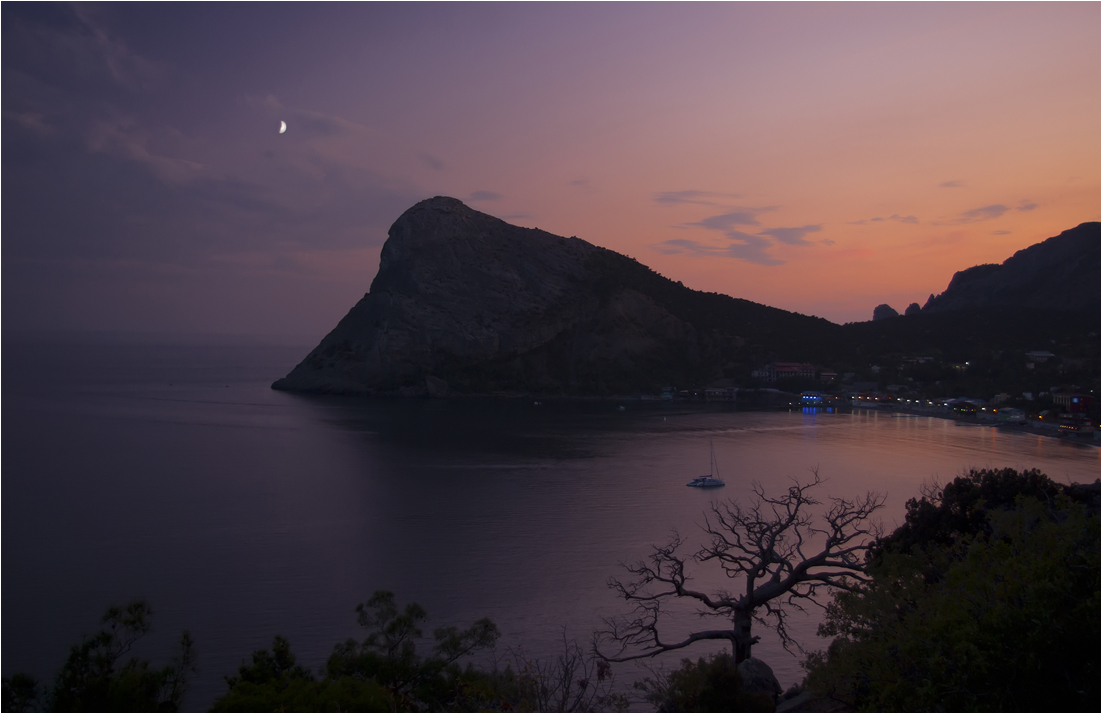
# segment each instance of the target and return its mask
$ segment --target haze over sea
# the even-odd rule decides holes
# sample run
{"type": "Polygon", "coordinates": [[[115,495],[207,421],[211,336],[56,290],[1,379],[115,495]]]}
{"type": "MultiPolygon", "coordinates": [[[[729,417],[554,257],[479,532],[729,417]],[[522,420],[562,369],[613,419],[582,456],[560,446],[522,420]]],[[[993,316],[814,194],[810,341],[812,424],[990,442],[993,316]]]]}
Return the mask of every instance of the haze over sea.
{"type": "MultiPolygon", "coordinates": [[[[184,627],[194,635],[201,661],[185,706],[205,710],[224,689],[222,677],[278,633],[289,638],[302,663],[321,665],[335,642],[358,633],[352,608],[378,588],[426,606],[432,627],[490,616],[504,633],[498,649],[518,646],[535,655],[551,653],[563,632],[586,643],[600,616],[624,611],[605,583],[675,530],[693,537],[711,499],[748,496],[752,479],[774,494],[815,467],[828,480],[821,495],[853,496],[872,489],[888,494],[883,523],[891,529],[924,483],[948,480],[971,467],[1039,468],[1058,481],[1090,482],[1099,475],[1099,447],[932,418],[863,411],[840,414],[741,410],[734,406],[572,401],[534,405],[532,400],[378,400],[305,396],[272,391],[268,385],[298,362],[313,345],[225,339],[149,340],[73,336],[19,341],[9,338],[4,350],[3,563],[4,674],[22,670],[49,681],[79,635],[93,631],[105,607],[142,596],[154,605],[154,630],[136,653],[164,660],[184,627]],[[727,487],[714,492],[685,488],[685,482],[707,470],[712,442],[727,487]]],[[[797,657],[786,654],[769,630],[758,629],[763,640],[754,653],[772,665],[785,688],[801,678],[797,657]]],[[[797,628],[806,646],[816,646],[813,617],[797,628]]],[[[630,664],[617,670],[625,683],[640,676],[630,664]]],[[[699,570],[701,586],[721,586],[712,573],[699,570]]],[[[684,653],[695,657],[711,651],[707,646],[684,653]]]]}

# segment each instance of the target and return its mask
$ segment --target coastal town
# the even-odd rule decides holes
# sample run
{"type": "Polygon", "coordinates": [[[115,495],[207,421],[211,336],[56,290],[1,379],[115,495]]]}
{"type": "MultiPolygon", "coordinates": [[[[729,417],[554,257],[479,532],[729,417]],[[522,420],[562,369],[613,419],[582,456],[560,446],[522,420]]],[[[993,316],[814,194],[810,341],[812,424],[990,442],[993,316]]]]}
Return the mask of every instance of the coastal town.
{"type": "Polygon", "coordinates": [[[1082,360],[1059,356],[1048,350],[1032,350],[1025,353],[1000,355],[1001,366],[1014,365],[1021,369],[1001,370],[1004,379],[997,383],[986,377],[992,364],[944,362],[934,357],[903,357],[870,365],[864,370],[844,371],[804,362],[772,362],[753,370],[747,380],[723,379],[704,387],[679,388],[667,387],[658,395],[643,395],[644,400],[662,400],[765,403],[775,406],[830,410],[848,408],[875,409],[952,418],[966,423],[994,425],[1093,441],[1098,441],[1100,412],[1096,384],[1086,383],[1082,360]]]}

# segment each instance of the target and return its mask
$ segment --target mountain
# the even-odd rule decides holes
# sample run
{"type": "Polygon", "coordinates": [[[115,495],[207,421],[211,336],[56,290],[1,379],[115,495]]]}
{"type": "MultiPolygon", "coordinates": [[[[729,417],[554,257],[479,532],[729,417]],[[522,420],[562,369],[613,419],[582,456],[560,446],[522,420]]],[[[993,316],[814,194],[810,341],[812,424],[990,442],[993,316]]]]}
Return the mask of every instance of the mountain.
{"type": "Polygon", "coordinates": [[[1059,345],[1062,354],[1083,356],[1082,364],[1096,364],[1100,262],[1098,223],[1088,223],[1019,252],[1001,265],[979,266],[956,274],[948,289],[920,310],[914,305],[902,316],[878,309],[886,319],[842,325],[727,296],[690,290],[630,258],[581,240],[515,226],[470,208],[454,198],[438,197],[417,203],[394,222],[381,253],[379,270],[368,292],[306,358],[272,388],[292,391],[378,395],[469,394],[620,395],[658,391],[665,386],[704,386],[725,378],[748,384],[753,370],[772,361],[811,362],[840,372],[861,372],[874,364],[899,362],[906,355],[935,355],[948,363],[990,358],[995,353],[1015,364],[1023,351],[1059,345]]]}
{"type": "Polygon", "coordinates": [[[812,360],[825,342],[838,342],[842,328],[834,323],[726,296],[695,291],[661,276],[635,260],[584,241],[511,225],[472,209],[453,198],[437,197],[417,203],[396,220],[382,249],[379,270],[366,295],[289,375],[273,384],[273,388],[294,391],[366,394],[413,394],[533,392],[548,394],[619,394],[658,389],[667,384],[699,384],[744,374],[769,360],[812,360]]]}
{"type": "Polygon", "coordinates": [[[956,273],[945,291],[937,296],[932,295],[922,309],[924,313],[970,308],[999,306],[1062,310],[1097,310],[1102,284],[1099,267],[1101,262],[1102,233],[1098,221],[1081,224],[1056,236],[1017,252],[1001,264],[980,265],[956,273]]]}

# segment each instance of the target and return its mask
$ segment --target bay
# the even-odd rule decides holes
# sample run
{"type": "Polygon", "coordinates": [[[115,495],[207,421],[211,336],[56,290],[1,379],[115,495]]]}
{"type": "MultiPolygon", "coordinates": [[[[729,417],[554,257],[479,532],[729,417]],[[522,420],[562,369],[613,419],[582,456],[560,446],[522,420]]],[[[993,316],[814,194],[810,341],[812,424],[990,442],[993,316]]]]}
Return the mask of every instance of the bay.
{"type": "MultiPolygon", "coordinates": [[[[377,400],[285,394],[268,388],[310,350],[310,344],[218,339],[180,340],[66,338],[5,343],[3,353],[3,490],[2,669],[50,679],[79,635],[92,632],[105,607],[143,596],[155,607],[155,630],[136,651],[141,656],[167,658],[181,629],[191,629],[201,663],[185,704],[205,710],[224,689],[222,677],[278,633],[289,638],[302,663],[320,667],[335,642],[358,634],[352,608],[380,588],[425,606],[435,627],[490,616],[502,630],[501,648],[520,647],[532,655],[551,654],[564,635],[586,643],[602,617],[625,611],[606,584],[676,530],[692,540],[713,500],[748,497],[755,481],[774,494],[816,471],[827,480],[820,494],[850,497],[872,490],[887,494],[882,520],[889,530],[901,521],[906,501],[927,484],[946,481],[972,467],[1039,468],[1058,481],[1091,482],[1099,476],[1099,448],[939,419],[878,412],[750,411],[727,405],[511,400],[377,400]],[[685,488],[686,481],[707,471],[712,444],[727,487],[711,491],[685,488]]],[[[769,631],[754,653],[770,663],[786,687],[802,677],[797,656],[787,654],[769,631]]],[[[818,647],[814,614],[798,622],[795,631],[805,646],[818,647]]],[[[701,569],[698,586],[728,586],[716,573],[701,569]]],[[[624,683],[641,675],[629,665],[617,668],[624,683]]],[[[682,632],[694,624],[684,613],[672,621],[682,632]]],[[[721,648],[704,646],[685,653],[695,657],[721,648]]]]}

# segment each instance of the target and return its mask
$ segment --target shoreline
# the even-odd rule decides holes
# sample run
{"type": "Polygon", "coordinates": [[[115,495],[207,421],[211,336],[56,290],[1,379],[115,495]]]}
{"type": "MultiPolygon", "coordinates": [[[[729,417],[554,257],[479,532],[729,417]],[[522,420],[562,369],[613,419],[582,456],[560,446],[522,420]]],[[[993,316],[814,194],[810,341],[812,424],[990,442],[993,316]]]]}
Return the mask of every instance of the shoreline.
{"type": "Polygon", "coordinates": [[[1080,444],[1100,446],[1100,433],[1096,431],[1085,434],[1074,432],[1061,431],[1059,427],[1032,421],[1025,424],[993,421],[982,421],[973,417],[959,416],[947,413],[904,407],[870,407],[849,405],[850,410],[862,409],[869,411],[879,411],[919,416],[933,417],[953,421],[962,426],[992,427],[1011,432],[1028,433],[1080,444]]]}

